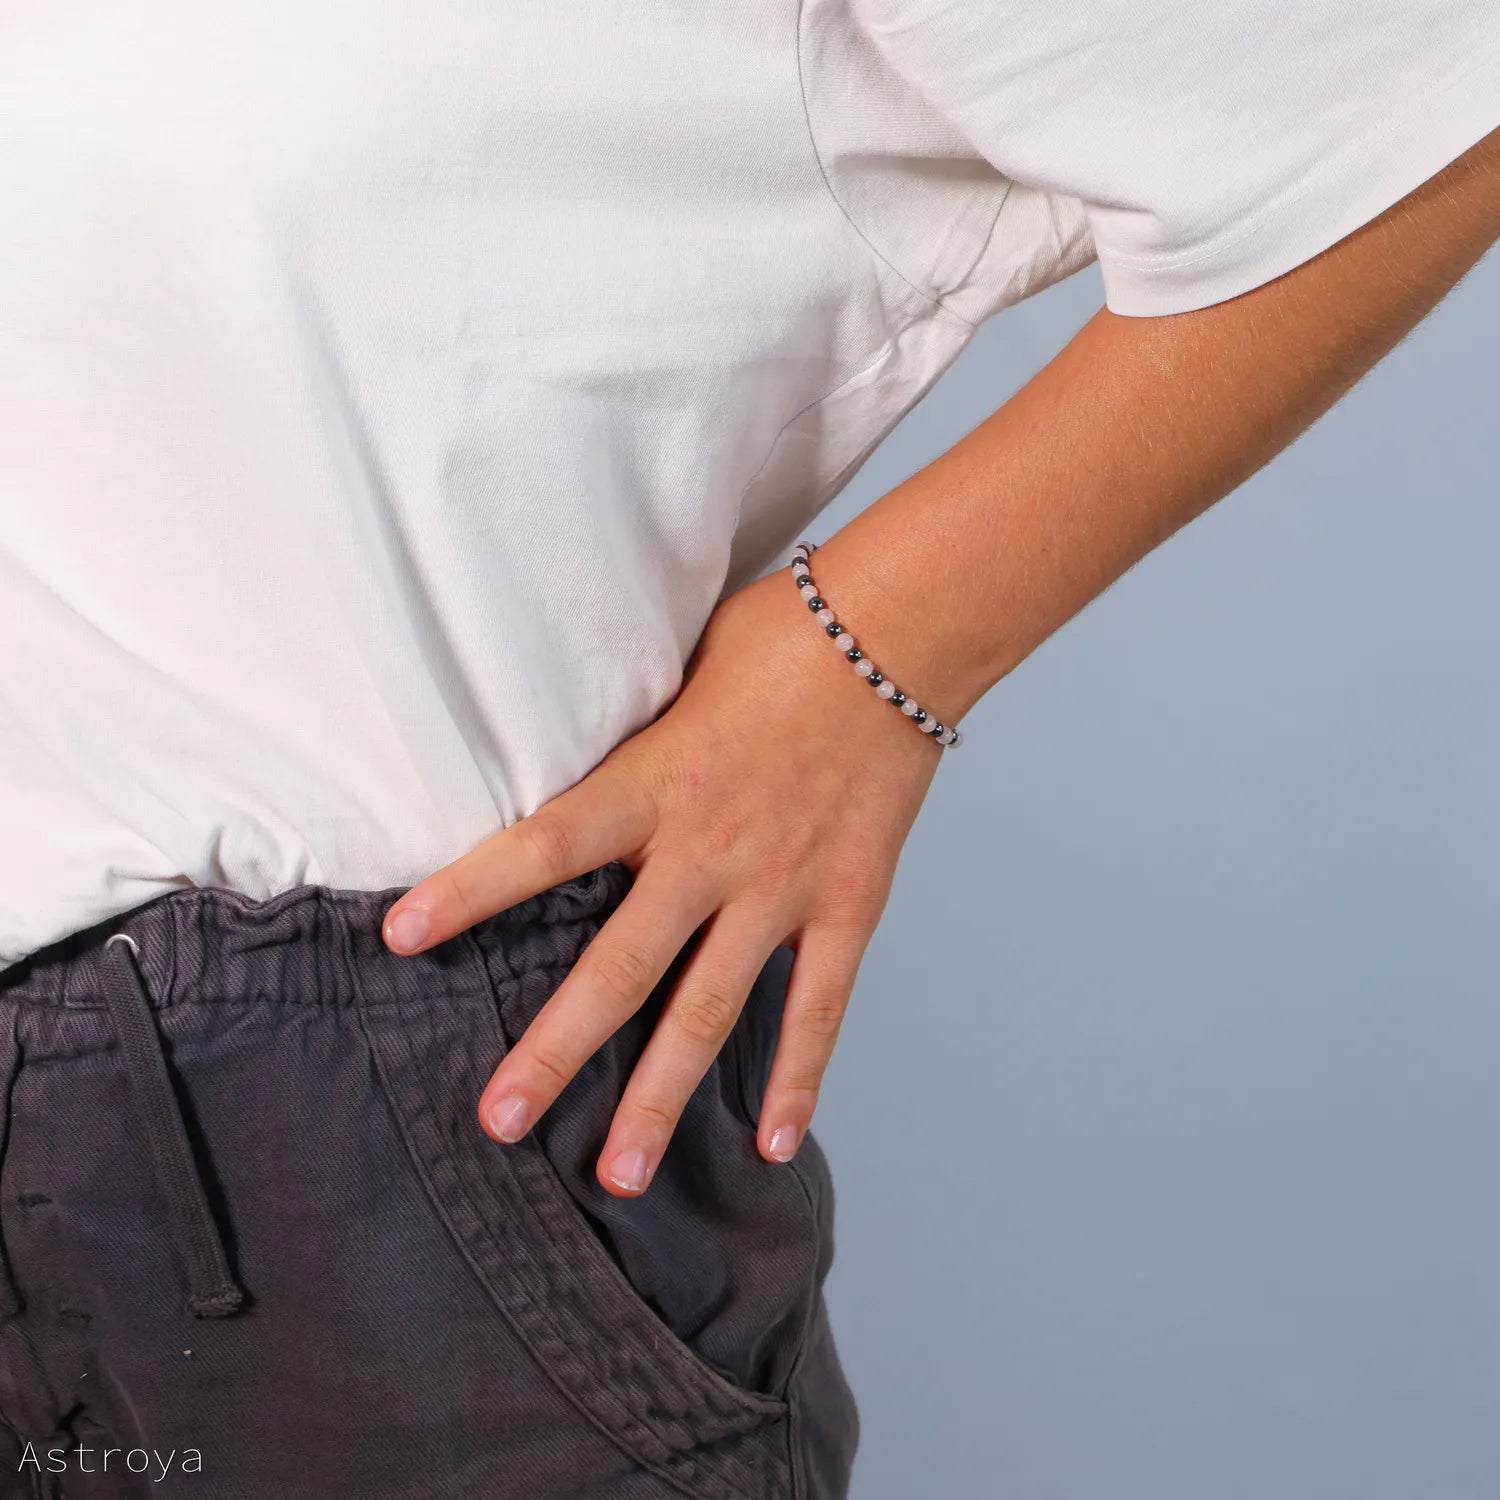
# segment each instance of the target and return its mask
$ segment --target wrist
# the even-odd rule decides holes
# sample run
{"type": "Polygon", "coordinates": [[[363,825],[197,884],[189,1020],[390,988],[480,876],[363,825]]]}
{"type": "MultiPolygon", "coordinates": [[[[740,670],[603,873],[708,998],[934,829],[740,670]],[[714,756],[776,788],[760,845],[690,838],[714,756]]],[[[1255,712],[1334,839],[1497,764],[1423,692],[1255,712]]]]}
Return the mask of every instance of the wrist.
{"type": "MultiPolygon", "coordinates": [[[[815,549],[809,567],[819,594],[840,624],[879,673],[926,713],[950,728],[958,728],[960,720],[996,681],[964,654],[944,619],[948,609],[941,589],[935,590],[898,561],[891,567],[889,555],[870,551],[841,531],[815,549]]],[[[785,584],[790,603],[806,608],[789,579],[785,584]]],[[[825,628],[810,614],[804,628],[821,635],[825,628]]]]}

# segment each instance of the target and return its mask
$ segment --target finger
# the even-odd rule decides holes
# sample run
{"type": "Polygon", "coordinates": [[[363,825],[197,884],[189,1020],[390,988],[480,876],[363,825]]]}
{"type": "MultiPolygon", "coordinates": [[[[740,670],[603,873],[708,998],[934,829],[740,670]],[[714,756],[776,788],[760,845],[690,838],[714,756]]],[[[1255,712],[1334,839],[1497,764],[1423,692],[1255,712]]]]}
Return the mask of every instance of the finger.
{"type": "Polygon", "coordinates": [[[798,937],[777,1048],[765,1092],[758,1134],[759,1149],[769,1161],[789,1161],[803,1140],[815,1112],[823,1079],[834,1048],[869,934],[843,925],[809,923],[798,937]]]}
{"type": "Polygon", "coordinates": [[[717,912],[679,977],[626,1088],[599,1159],[598,1181],[617,1196],[633,1196],[646,1190],[688,1102],[731,1032],[755,981],[782,936],[767,915],[731,905],[717,912]]]}
{"type": "Polygon", "coordinates": [[[413,954],[439,943],[532,895],[587,872],[640,847],[649,835],[655,813],[648,785],[627,771],[605,764],[531,814],[488,838],[473,850],[419,882],[388,909],[383,924],[384,941],[396,953],[413,954]]]}
{"type": "Polygon", "coordinates": [[[700,924],[714,908],[705,886],[681,865],[668,866],[650,861],[559,986],[494,1073],[479,1101],[480,1124],[497,1140],[515,1142],[531,1128],[588,1059],[645,1001],[700,924]]]}

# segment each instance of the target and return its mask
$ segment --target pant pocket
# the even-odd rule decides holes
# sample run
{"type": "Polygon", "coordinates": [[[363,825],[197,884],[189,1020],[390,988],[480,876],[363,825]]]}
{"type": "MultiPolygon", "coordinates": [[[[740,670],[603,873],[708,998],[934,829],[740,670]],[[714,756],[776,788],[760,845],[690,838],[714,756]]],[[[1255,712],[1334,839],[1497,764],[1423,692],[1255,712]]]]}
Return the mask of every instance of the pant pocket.
{"type": "MultiPolygon", "coordinates": [[[[441,1002],[367,1014],[366,1023],[384,1085],[435,1210],[500,1311],[549,1377],[635,1459],[705,1499],[790,1495],[785,1390],[819,1303],[822,1264],[819,1217],[805,1173],[765,1162],[757,1155],[746,1102],[745,1068],[755,1066],[753,1047],[730,1046],[698,1089],[648,1193],[635,1200],[615,1199],[596,1184],[593,1168],[622,1089],[682,960],[681,955],[652,1001],[595,1056],[523,1143],[502,1147],[481,1134],[473,1114],[478,1095],[500,1057],[559,984],[566,970],[534,970],[494,985],[493,1006],[441,1002]]],[[[770,965],[754,1003],[774,1004],[777,974],[770,965]]]]}
{"type": "MultiPolygon", "coordinates": [[[[532,1142],[574,1209],[570,1242],[580,1256],[599,1248],[670,1333],[735,1385],[779,1400],[784,1394],[819,1292],[822,1239],[816,1188],[804,1168],[822,1169],[816,1145],[801,1169],[766,1162],[755,1147],[759,1097],[774,1045],[792,955],[779,948],[758,977],[732,1036],[689,1101],[648,1192],[636,1199],[617,1198],[599,1186],[594,1169],[620,1099],[691,947],[684,950],[645,1005],[594,1055],[535,1129],[532,1142]]],[[[499,987],[499,1015],[506,1045],[513,1045],[562,979],[556,975],[499,987]]]]}

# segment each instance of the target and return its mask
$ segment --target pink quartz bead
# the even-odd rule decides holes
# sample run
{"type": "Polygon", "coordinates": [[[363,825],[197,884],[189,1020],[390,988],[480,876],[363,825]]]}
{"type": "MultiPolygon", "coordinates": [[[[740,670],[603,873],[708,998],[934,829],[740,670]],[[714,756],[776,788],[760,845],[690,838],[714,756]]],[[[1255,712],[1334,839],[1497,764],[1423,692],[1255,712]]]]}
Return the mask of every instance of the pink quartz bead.
{"type": "Polygon", "coordinates": [[[846,632],[835,638],[835,645],[842,651],[847,651],[853,648],[855,643],[853,636],[846,632]]]}
{"type": "Polygon", "coordinates": [[[825,627],[833,623],[836,618],[832,608],[825,608],[819,611],[814,617],[819,623],[825,627]]]}
{"type": "Polygon", "coordinates": [[[875,669],[873,663],[867,658],[862,658],[855,663],[855,670],[856,674],[862,677],[869,677],[875,669]]]}
{"type": "Polygon", "coordinates": [[[892,698],[897,690],[894,684],[887,679],[878,684],[875,690],[876,696],[885,700],[892,698]]]}
{"type": "Polygon", "coordinates": [[[933,735],[936,731],[937,722],[929,715],[918,727],[925,733],[933,735]]]}
{"type": "Polygon", "coordinates": [[[909,697],[905,701],[901,706],[901,712],[909,717],[914,716],[921,706],[913,699],[909,697]]]}
{"type": "Polygon", "coordinates": [[[810,584],[805,584],[799,587],[799,595],[805,601],[809,601],[816,596],[816,588],[810,584]]]}

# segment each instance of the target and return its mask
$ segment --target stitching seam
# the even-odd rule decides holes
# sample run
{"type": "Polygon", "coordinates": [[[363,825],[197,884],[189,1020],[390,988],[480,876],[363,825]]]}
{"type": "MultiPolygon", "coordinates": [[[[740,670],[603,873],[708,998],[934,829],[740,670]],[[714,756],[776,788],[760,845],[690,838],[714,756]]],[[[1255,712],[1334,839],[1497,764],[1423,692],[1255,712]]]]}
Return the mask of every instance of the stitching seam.
{"type": "Polygon", "coordinates": [[[909,289],[933,307],[942,307],[942,301],[915,284],[880,250],[851,215],[833,188],[811,121],[802,40],[802,23],[806,0],[798,0],[795,30],[795,54],[799,92],[805,129],[813,158],[829,199],[873,255],[909,289]]]}

